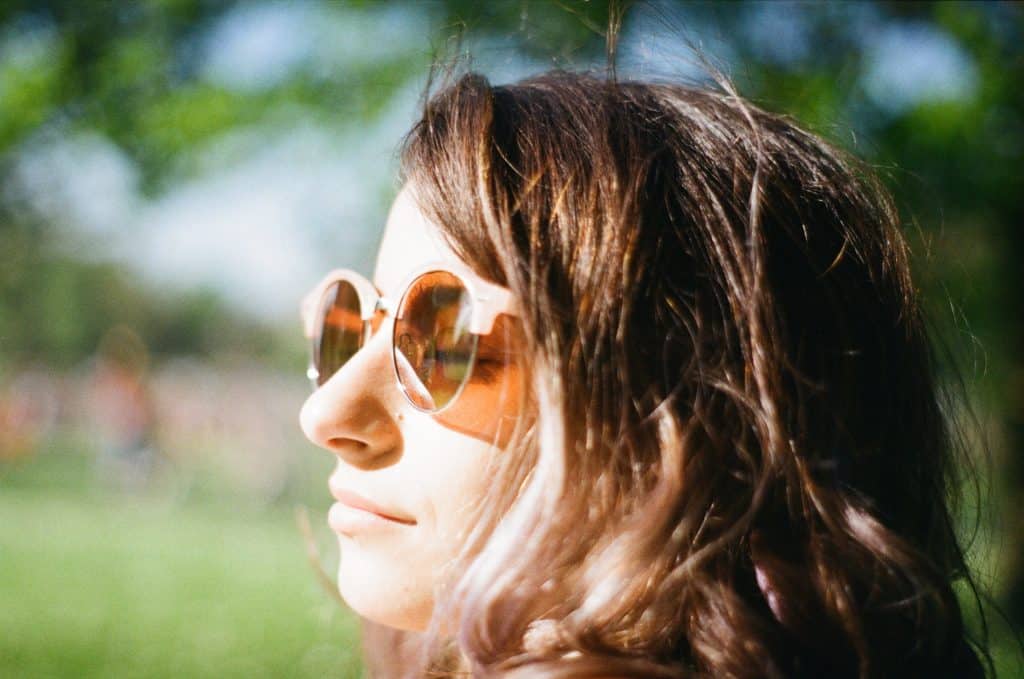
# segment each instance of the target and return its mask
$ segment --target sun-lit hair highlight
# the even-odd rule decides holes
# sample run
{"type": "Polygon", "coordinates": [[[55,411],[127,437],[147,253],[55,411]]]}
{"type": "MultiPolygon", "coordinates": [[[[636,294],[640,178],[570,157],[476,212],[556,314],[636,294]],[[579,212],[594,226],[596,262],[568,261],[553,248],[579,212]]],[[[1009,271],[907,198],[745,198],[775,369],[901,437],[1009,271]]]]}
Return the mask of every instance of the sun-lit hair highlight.
{"type": "Polygon", "coordinates": [[[884,188],[862,164],[787,119],[749,105],[725,81],[721,90],[553,71],[512,85],[496,86],[470,72],[435,93],[403,146],[403,173],[424,213],[439,226],[454,252],[485,278],[508,287],[520,304],[529,401],[508,449],[494,456],[490,490],[474,511],[474,528],[438,588],[435,615],[425,635],[391,632],[367,622],[366,643],[372,676],[628,677],[979,676],[982,669],[966,637],[952,582],[969,577],[949,509],[957,441],[942,411],[942,395],[895,208],[884,188]]]}

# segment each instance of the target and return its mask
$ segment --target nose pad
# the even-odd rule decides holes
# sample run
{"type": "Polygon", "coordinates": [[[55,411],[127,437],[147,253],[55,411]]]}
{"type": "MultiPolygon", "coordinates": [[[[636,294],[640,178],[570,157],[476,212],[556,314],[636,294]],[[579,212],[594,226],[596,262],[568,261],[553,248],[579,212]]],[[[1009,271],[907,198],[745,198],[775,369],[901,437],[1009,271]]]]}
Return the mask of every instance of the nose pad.
{"type": "Polygon", "coordinates": [[[402,435],[395,413],[399,413],[408,406],[394,379],[389,332],[377,332],[356,354],[307,399],[300,412],[300,425],[307,438],[315,444],[332,452],[351,465],[372,468],[388,465],[402,453],[402,435]]]}

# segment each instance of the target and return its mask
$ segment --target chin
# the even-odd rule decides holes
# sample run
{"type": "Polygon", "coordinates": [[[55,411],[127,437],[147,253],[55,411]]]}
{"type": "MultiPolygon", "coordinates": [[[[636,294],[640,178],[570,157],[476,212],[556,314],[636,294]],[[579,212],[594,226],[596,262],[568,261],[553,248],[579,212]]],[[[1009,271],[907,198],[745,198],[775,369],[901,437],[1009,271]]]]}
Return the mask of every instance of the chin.
{"type": "Polygon", "coordinates": [[[345,545],[342,549],[338,572],[338,591],[348,606],[357,614],[369,620],[393,628],[411,631],[422,631],[426,629],[433,609],[433,598],[428,568],[400,559],[390,559],[388,563],[383,563],[351,545],[345,545]]]}

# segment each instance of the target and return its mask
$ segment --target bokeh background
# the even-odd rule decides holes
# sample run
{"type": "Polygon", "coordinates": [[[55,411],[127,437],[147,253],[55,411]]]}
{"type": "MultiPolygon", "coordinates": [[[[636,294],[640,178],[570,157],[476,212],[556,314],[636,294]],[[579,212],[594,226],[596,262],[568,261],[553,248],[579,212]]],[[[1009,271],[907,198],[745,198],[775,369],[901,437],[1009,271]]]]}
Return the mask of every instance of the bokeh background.
{"type": "MultiPolygon", "coordinates": [[[[347,266],[369,273],[387,207],[395,192],[395,147],[416,114],[431,62],[436,56],[470,53],[473,66],[500,83],[556,66],[603,68],[608,5],[595,1],[282,2],[190,0],[8,0],[0,2],[0,676],[358,677],[361,672],[354,618],[318,585],[293,513],[305,506],[328,572],[338,557],[324,519],[331,457],[302,440],[296,414],[308,390],[297,310],[299,297],[330,267],[347,266]]],[[[743,93],[765,108],[790,113],[811,129],[868,159],[896,194],[914,249],[919,284],[949,352],[945,380],[960,366],[976,420],[969,430],[980,486],[968,485],[961,522],[979,578],[991,596],[992,647],[1002,676],[1024,676],[1024,663],[1009,631],[1024,620],[1024,310],[1020,293],[1024,260],[1024,7],[1019,3],[634,3],[625,9],[618,60],[621,76],[702,78],[693,46],[730,75],[743,93]]]]}

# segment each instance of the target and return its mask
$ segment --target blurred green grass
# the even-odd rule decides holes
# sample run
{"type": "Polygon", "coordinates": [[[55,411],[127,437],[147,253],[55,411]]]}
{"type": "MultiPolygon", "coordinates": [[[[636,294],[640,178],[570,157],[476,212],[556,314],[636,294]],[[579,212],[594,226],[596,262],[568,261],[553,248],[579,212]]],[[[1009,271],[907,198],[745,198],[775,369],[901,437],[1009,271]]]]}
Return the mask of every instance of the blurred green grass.
{"type": "Polygon", "coordinates": [[[0,676],[37,677],[357,677],[361,675],[356,619],[319,588],[306,559],[303,542],[289,511],[282,507],[255,513],[214,505],[180,506],[149,497],[135,497],[99,492],[76,493],[3,483],[0,492],[0,676]]]}
{"type": "MultiPolygon", "coordinates": [[[[140,496],[104,489],[95,483],[86,456],[53,450],[22,464],[0,466],[0,649],[0,677],[312,677],[352,679],[362,676],[356,618],[320,589],[306,560],[305,546],[288,507],[281,504],[259,505],[205,477],[183,493],[172,484],[140,496]]],[[[1024,659],[1004,623],[990,609],[991,649],[999,678],[1024,677],[1024,659]]],[[[973,548],[976,569],[986,585],[996,551],[983,534],[973,548]]],[[[969,626],[979,629],[969,593],[959,590],[969,626]]],[[[319,507],[310,510],[315,532],[327,533],[319,507]]]]}

